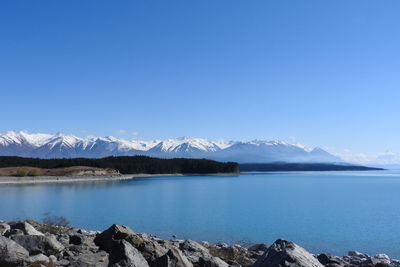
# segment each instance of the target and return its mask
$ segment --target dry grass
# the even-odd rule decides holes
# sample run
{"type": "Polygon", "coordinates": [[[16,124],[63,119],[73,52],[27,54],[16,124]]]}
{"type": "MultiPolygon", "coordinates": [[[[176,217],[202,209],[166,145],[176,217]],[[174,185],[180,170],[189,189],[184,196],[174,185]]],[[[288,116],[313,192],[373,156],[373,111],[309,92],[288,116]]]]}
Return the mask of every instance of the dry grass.
{"type": "Polygon", "coordinates": [[[22,166],[20,167],[12,167],[0,168],[0,176],[15,176],[19,177],[30,176],[73,176],[78,175],[76,176],[83,175],[103,175],[118,174],[118,171],[111,169],[93,168],[95,167],[78,166],[63,168],[45,169],[41,168],[37,168],[26,166],[22,166]]]}

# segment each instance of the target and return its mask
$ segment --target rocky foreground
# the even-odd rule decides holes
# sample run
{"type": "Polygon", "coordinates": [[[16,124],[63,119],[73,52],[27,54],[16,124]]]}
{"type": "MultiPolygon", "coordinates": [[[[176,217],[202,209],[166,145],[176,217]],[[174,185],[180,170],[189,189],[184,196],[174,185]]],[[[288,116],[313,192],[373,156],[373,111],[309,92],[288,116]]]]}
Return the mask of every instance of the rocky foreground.
{"type": "Polygon", "coordinates": [[[239,245],[229,246],[225,244],[216,245],[205,242],[197,242],[189,240],[163,240],[144,234],[135,233],[128,226],[114,225],[102,232],[87,231],[80,229],[41,224],[31,220],[12,222],[0,222],[0,267],[28,266],[35,267],[45,267],[65,266],[76,267],[80,266],[89,267],[104,267],[108,266],[117,267],[137,266],[144,267],[217,267],[240,266],[271,267],[320,267],[327,266],[331,267],[358,266],[400,266],[400,261],[391,259],[385,253],[371,256],[357,252],[349,252],[348,256],[339,257],[326,254],[314,255],[294,243],[280,239],[276,240],[272,245],[258,244],[245,248],[239,245]]]}

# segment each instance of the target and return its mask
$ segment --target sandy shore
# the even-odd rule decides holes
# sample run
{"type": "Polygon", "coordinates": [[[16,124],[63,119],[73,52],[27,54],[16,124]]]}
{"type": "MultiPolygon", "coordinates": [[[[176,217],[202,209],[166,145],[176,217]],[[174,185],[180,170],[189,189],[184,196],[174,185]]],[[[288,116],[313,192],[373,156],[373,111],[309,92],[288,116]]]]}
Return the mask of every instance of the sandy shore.
{"type": "Polygon", "coordinates": [[[99,176],[38,176],[30,177],[0,176],[0,185],[25,184],[31,184],[54,183],[81,182],[112,181],[127,180],[139,178],[154,177],[177,176],[226,176],[239,175],[236,173],[226,173],[204,174],[176,174],[127,174],[121,175],[99,176]]]}

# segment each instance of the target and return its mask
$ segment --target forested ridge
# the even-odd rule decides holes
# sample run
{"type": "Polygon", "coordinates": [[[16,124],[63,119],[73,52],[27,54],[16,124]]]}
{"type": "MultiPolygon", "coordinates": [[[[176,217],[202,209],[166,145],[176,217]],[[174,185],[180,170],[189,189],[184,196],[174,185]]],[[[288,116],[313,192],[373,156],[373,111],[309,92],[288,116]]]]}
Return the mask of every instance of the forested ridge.
{"type": "Polygon", "coordinates": [[[125,156],[98,158],[72,158],[52,159],[28,158],[9,156],[0,156],[0,167],[12,167],[27,166],[31,167],[52,169],[53,168],[62,168],[76,166],[84,166],[102,168],[109,168],[118,170],[122,174],[135,174],[139,173],[156,174],[167,174],[180,173],[187,174],[194,173],[198,174],[217,173],[226,173],[237,172],[239,171],[238,164],[233,162],[224,163],[205,159],[191,159],[181,158],[167,159],[155,158],[144,156],[125,156]]]}
{"type": "Polygon", "coordinates": [[[376,168],[356,165],[340,164],[318,163],[291,163],[278,162],[274,163],[245,163],[239,165],[240,171],[247,172],[253,172],[257,171],[259,172],[282,171],[352,171],[375,170],[384,170],[381,168],[376,168]]]}

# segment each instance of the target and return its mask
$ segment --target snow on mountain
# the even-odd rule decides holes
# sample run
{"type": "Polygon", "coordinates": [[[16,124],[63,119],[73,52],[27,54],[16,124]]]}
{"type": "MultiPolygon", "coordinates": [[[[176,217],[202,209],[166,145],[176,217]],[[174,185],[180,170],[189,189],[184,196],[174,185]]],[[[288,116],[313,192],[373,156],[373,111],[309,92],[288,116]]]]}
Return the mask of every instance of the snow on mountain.
{"type": "Polygon", "coordinates": [[[216,152],[221,150],[221,147],[216,143],[205,139],[197,138],[182,137],[177,139],[172,139],[162,140],[148,150],[146,154],[152,156],[156,157],[171,158],[181,157],[192,158],[210,158],[210,156],[216,152]]]}
{"type": "Polygon", "coordinates": [[[130,141],[116,138],[111,136],[105,137],[94,137],[82,138],[71,135],[61,133],[53,134],[31,134],[24,131],[18,132],[10,131],[0,134],[0,155],[51,158],[89,157],[94,158],[99,157],[129,155],[144,155],[165,158],[185,157],[190,158],[205,158],[223,161],[232,161],[252,163],[285,161],[286,162],[343,162],[340,158],[336,157],[320,148],[310,150],[300,145],[287,143],[280,141],[266,141],[262,140],[244,141],[216,142],[205,139],[184,137],[175,139],[157,140],[150,141],[134,140],[130,141]]]}
{"type": "Polygon", "coordinates": [[[47,140],[51,138],[52,136],[53,135],[45,134],[30,134],[24,131],[17,132],[13,131],[9,131],[4,134],[0,135],[0,145],[6,146],[9,145],[16,145],[29,144],[36,147],[40,146],[47,142],[47,140]]]}

